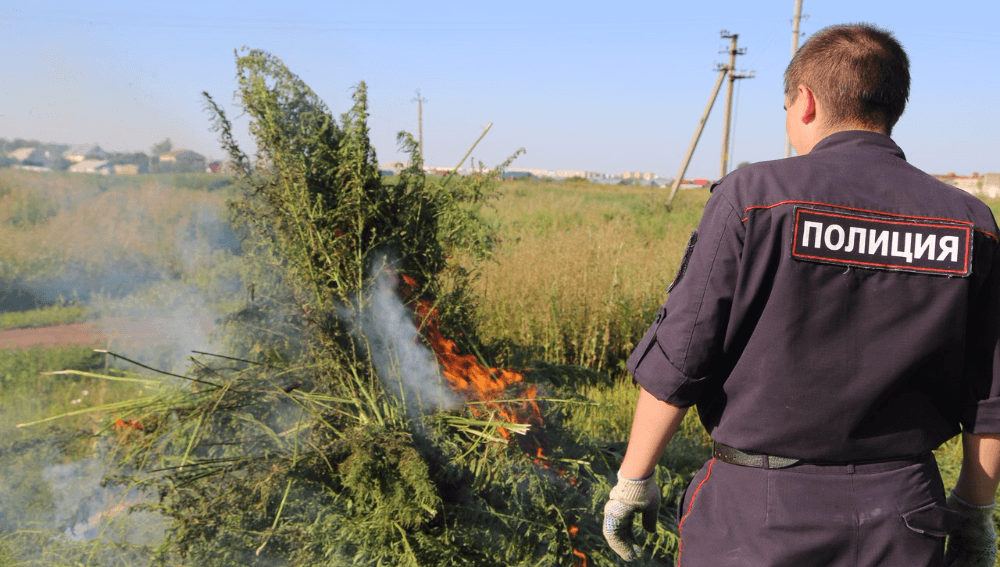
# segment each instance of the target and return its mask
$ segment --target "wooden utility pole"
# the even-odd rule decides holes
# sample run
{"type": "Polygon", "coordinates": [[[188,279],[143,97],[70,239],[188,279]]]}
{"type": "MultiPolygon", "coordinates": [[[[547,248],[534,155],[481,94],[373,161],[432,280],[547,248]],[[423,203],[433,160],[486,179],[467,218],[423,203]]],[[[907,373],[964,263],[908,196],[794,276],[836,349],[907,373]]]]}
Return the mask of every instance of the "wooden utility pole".
{"type": "Polygon", "coordinates": [[[736,56],[746,54],[746,49],[737,49],[738,34],[731,34],[726,30],[722,30],[721,37],[731,39],[729,51],[730,58],[726,70],[728,71],[729,81],[727,89],[726,105],[722,146],[720,174],[720,178],[727,174],[729,158],[729,143],[732,109],[732,103],[734,84],[737,79],[753,78],[754,73],[742,74],[737,74],[735,69],[736,63],[736,56]]]}
{"type": "MultiPolygon", "coordinates": [[[[802,0],[796,0],[794,14],[792,22],[793,27],[792,38],[791,56],[793,59],[799,47],[801,13],[802,9],[802,0]]],[[[791,157],[792,147],[790,139],[786,134],[785,158],[791,157]]]]}
{"type": "Polygon", "coordinates": [[[722,162],[722,176],[725,176],[728,159],[728,142],[730,126],[730,117],[732,97],[732,84],[734,80],[753,77],[754,73],[743,75],[735,74],[735,56],[745,53],[745,49],[741,50],[736,48],[738,34],[731,34],[726,30],[721,30],[721,37],[731,39],[730,54],[730,61],[728,65],[717,64],[716,70],[720,72],[688,151],[682,163],[681,168],[672,185],[668,200],[668,207],[675,196],[694,152],[724,79],[729,75],[730,83],[727,98],[727,109],[725,121],[722,162]]]}
{"type": "Polygon", "coordinates": [[[720,67],[718,78],[711,94],[707,105],[704,111],[693,139],[679,171],[672,185],[667,204],[671,203],[678,190],[697,144],[702,133],[723,81],[728,72],[728,67],[720,67]]]}
{"type": "Polygon", "coordinates": [[[419,88],[416,91],[416,98],[410,100],[418,102],[418,138],[419,150],[422,159],[426,159],[424,152],[423,136],[422,131],[422,104],[426,99],[421,97],[419,88]]]}

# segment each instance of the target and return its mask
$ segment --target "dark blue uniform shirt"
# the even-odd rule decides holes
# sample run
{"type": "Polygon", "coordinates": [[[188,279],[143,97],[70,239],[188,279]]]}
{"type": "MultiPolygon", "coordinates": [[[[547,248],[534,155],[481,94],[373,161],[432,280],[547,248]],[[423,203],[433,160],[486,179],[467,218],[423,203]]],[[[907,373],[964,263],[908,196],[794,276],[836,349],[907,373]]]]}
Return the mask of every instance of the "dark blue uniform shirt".
{"type": "Polygon", "coordinates": [[[824,462],[855,462],[916,455],[933,449],[962,430],[978,433],[1000,433],[1000,379],[993,379],[993,359],[1000,322],[1000,233],[990,209],[977,198],[941,182],[911,166],[889,136],[867,131],[842,131],[824,139],[807,155],[742,167],[715,184],[690,250],[662,309],[628,362],[635,379],[654,396],[682,408],[697,404],[702,423],[716,441],[745,450],[824,462]]]}

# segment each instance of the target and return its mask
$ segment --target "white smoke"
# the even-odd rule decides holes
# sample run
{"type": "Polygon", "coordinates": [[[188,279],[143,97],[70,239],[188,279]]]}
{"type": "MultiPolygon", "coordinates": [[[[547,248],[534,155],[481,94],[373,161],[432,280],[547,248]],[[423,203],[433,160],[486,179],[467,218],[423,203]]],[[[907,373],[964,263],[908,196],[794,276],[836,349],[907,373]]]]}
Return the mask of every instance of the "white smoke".
{"type": "Polygon", "coordinates": [[[107,454],[110,444],[101,443],[94,446],[89,457],[70,462],[67,454],[54,446],[43,434],[0,447],[0,565],[144,565],[151,561],[155,549],[163,543],[170,524],[170,518],[151,511],[132,510],[138,504],[156,505],[157,496],[107,481],[107,454]]]}
{"type": "MultiPolygon", "coordinates": [[[[232,298],[243,298],[243,286],[236,265],[241,261],[230,254],[238,245],[236,235],[216,207],[206,207],[197,210],[184,222],[175,227],[173,241],[176,260],[169,270],[160,266],[148,268],[161,270],[158,278],[135,288],[127,295],[94,294],[88,308],[99,316],[98,325],[108,342],[108,349],[153,367],[180,374],[189,366],[193,351],[218,352],[222,346],[216,332],[216,323],[225,317],[221,305],[233,306],[236,302],[232,298]]],[[[148,215],[145,210],[139,207],[132,213],[138,215],[148,215]]]]}
{"type": "Polygon", "coordinates": [[[384,261],[372,269],[372,282],[364,301],[355,307],[353,311],[343,310],[341,315],[349,321],[356,337],[368,351],[377,372],[387,389],[400,397],[411,415],[455,408],[460,402],[441,375],[435,356],[422,342],[416,325],[413,320],[413,312],[404,305],[396,295],[394,279],[385,268],[388,264],[384,261]]]}
{"type": "Polygon", "coordinates": [[[163,281],[152,285],[139,294],[117,299],[98,298],[90,307],[101,315],[96,324],[101,328],[109,350],[161,370],[177,373],[188,367],[193,351],[216,352],[220,346],[212,334],[218,317],[195,288],[177,281],[163,281]]]}
{"type": "Polygon", "coordinates": [[[0,261],[0,311],[22,310],[70,301],[83,304],[100,332],[98,338],[103,348],[163,370],[181,374],[190,364],[191,351],[215,352],[221,345],[211,337],[215,322],[237,307],[246,297],[237,235],[229,224],[221,201],[205,192],[186,192],[175,186],[162,186],[156,181],[125,180],[106,190],[81,183],[70,184],[74,191],[40,182],[36,192],[59,205],[59,214],[51,222],[66,229],[51,232],[51,242],[42,246],[43,254],[66,253],[66,262],[25,263],[6,270],[0,261]],[[44,246],[59,247],[55,252],[46,250],[44,246]]]}
{"type": "Polygon", "coordinates": [[[70,463],[49,465],[42,470],[42,476],[50,485],[54,501],[53,528],[60,530],[68,540],[78,542],[89,542],[100,539],[117,543],[152,546],[162,542],[170,522],[169,518],[148,512],[130,512],[130,508],[138,504],[154,500],[137,491],[103,484],[105,466],[103,459],[96,458],[70,463]]]}

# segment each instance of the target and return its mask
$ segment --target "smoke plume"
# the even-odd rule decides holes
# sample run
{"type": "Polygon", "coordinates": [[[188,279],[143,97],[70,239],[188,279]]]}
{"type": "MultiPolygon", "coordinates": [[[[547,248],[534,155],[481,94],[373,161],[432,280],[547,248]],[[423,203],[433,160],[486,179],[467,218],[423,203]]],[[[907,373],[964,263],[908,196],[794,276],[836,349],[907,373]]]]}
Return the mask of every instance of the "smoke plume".
{"type": "Polygon", "coordinates": [[[343,310],[342,314],[348,321],[357,339],[370,354],[375,369],[388,391],[395,393],[401,399],[411,416],[438,410],[447,410],[457,407],[459,402],[441,374],[434,354],[422,342],[416,325],[413,320],[413,312],[405,306],[395,293],[395,279],[391,274],[392,270],[384,269],[387,264],[384,260],[372,269],[371,278],[372,282],[363,302],[355,305],[353,311],[343,310]]]}

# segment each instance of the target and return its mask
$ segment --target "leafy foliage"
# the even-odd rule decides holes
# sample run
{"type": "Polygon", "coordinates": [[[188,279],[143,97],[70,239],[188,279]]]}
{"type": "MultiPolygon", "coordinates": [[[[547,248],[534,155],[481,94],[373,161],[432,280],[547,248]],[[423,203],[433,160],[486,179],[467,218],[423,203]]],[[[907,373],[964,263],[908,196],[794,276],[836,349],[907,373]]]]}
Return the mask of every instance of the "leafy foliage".
{"type": "Polygon", "coordinates": [[[169,137],[151,146],[150,151],[151,156],[157,156],[172,151],[173,145],[169,137]]]}
{"type": "MultiPolygon", "coordinates": [[[[473,274],[449,264],[448,257],[457,252],[472,258],[488,258],[496,244],[494,230],[480,213],[506,163],[473,177],[448,176],[436,183],[425,178],[417,146],[408,134],[400,134],[399,143],[411,156],[410,165],[390,181],[382,181],[368,136],[366,89],[359,83],[352,108],[336,121],[316,94],[275,57],[253,49],[237,56],[238,96],[259,151],[252,159],[237,146],[224,110],[205,95],[245,195],[231,206],[243,240],[251,300],[229,319],[233,355],[220,365],[199,362],[190,387],[134,416],[144,427],[118,452],[124,480],[160,492],[160,502],[148,506],[174,519],[174,527],[161,555],[162,562],[190,561],[200,565],[225,565],[285,558],[295,565],[365,564],[388,565],[575,564],[574,546],[585,546],[598,565],[610,562],[601,549],[596,503],[607,494],[610,469],[599,445],[561,427],[558,404],[547,410],[547,420],[513,443],[500,434],[504,421],[495,410],[464,408],[422,416],[409,414],[376,370],[373,342],[352,323],[371,301],[372,273],[389,273],[411,303],[434,306],[442,334],[458,338],[465,352],[480,351],[469,284],[473,274]]],[[[538,386],[580,403],[570,379],[549,380],[552,371],[537,373],[538,386]]],[[[526,393],[515,388],[508,393],[515,398],[526,393]]]]}
{"type": "Polygon", "coordinates": [[[58,206],[45,198],[44,196],[33,194],[28,194],[25,197],[14,202],[10,216],[6,222],[16,228],[28,226],[33,226],[44,222],[58,213],[58,206]]]}

